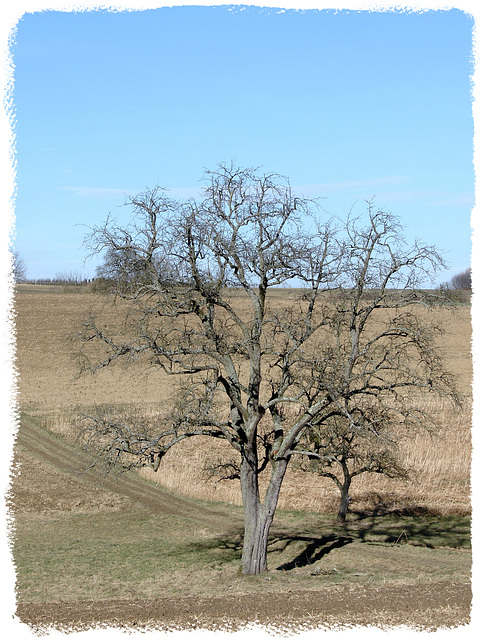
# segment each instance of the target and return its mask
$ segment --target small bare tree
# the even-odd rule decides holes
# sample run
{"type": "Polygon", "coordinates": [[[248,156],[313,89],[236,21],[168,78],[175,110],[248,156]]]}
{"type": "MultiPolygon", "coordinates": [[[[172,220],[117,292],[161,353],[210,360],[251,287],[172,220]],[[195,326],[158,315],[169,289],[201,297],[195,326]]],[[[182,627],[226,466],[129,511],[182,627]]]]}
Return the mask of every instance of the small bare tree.
{"type": "Polygon", "coordinates": [[[340,414],[332,415],[320,428],[310,429],[305,438],[308,444],[307,463],[302,464],[303,469],[331,479],[340,491],[340,498],[337,516],[337,523],[344,525],[351,498],[350,489],[354,478],[366,473],[374,473],[389,477],[406,479],[409,475],[408,469],[403,465],[398,450],[398,426],[384,409],[378,408],[372,416],[369,411],[352,410],[355,418],[353,423],[340,414]]]}
{"type": "Polygon", "coordinates": [[[13,261],[12,267],[13,277],[15,283],[20,283],[25,282],[26,278],[27,270],[25,261],[21,255],[16,251],[13,254],[12,263],[13,261]]]}
{"type": "Polygon", "coordinates": [[[469,268],[464,271],[453,276],[450,281],[450,285],[452,289],[471,290],[472,286],[471,272],[471,268],[469,268]]]}
{"type": "Polygon", "coordinates": [[[412,306],[436,304],[443,293],[438,291],[437,300],[418,289],[420,279],[433,273],[444,264],[435,249],[417,242],[408,249],[401,240],[399,223],[391,214],[375,209],[370,202],[364,227],[357,228],[358,220],[349,219],[343,226],[320,222],[318,203],[294,196],[286,179],[274,174],[260,175],[255,170],[238,168],[234,164],[206,172],[203,200],[180,202],[169,199],[161,189],[151,190],[129,200],[135,216],[129,227],[119,227],[112,219],[92,230],[86,241],[92,253],[106,252],[102,276],[125,274],[115,292],[119,315],[125,313],[124,333],[116,335],[93,316],[86,320],[81,335],[85,370],[95,372],[120,360],[129,361],[148,356],[149,365],[186,380],[169,411],[165,409],[155,424],[137,419],[114,420],[102,414],[85,421],[83,434],[109,464],[158,468],[165,453],[187,437],[207,436],[227,441],[237,457],[244,512],[243,574],[258,574],[267,568],[267,540],[285,473],[293,455],[319,456],[316,436],[338,418],[346,420],[354,432],[370,431],[374,442],[381,441],[381,431],[362,409],[370,399],[381,398],[381,406],[411,423],[421,420],[421,409],[402,409],[402,393],[433,392],[452,396],[453,384],[433,352],[430,329],[423,327],[412,306]],[[268,294],[271,288],[293,283],[303,285],[299,294],[279,305],[268,294]],[[259,473],[269,473],[266,492],[260,496],[259,473]],[[88,359],[88,345],[95,344],[94,359],[88,359]],[[368,327],[383,325],[375,334],[368,327]],[[99,358],[99,345],[103,345],[103,356],[99,358]]]}

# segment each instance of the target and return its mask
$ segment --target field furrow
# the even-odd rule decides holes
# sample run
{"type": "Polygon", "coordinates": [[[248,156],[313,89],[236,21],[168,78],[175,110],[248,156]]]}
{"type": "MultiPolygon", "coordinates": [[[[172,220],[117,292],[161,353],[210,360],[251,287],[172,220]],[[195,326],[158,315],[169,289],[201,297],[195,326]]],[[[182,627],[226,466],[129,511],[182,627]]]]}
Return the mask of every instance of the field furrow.
{"type": "MultiPolygon", "coordinates": [[[[23,449],[62,473],[68,474],[83,484],[89,484],[118,494],[140,503],[156,512],[161,512],[208,524],[216,524],[219,518],[225,518],[222,512],[185,498],[176,496],[170,492],[143,479],[133,472],[116,475],[111,474],[103,475],[98,469],[90,468],[95,458],[65,442],[37,423],[38,419],[23,416],[18,434],[18,445],[23,449]]],[[[28,473],[27,467],[23,473],[28,473]]]]}

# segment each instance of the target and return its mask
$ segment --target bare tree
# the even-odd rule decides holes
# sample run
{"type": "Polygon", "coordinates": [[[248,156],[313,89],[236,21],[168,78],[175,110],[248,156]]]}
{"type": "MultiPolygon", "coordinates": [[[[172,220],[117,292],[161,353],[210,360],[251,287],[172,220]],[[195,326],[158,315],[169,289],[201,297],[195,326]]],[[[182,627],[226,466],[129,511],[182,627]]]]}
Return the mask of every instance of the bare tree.
{"type": "Polygon", "coordinates": [[[267,540],[285,473],[293,455],[319,456],[314,433],[321,431],[339,417],[359,432],[367,430],[381,440],[381,431],[362,408],[370,399],[391,396],[391,412],[413,423],[420,418],[420,410],[397,409],[395,403],[403,394],[421,391],[452,395],[453,387],[411,305],[433,305],[434,299],[418,289],[421,279],[444,264],[435,249],[419,243],[405,249],[396,218],[369,205],[365,228],[357,228],[358,220],[350,219],[343,225],[319,221],[319,203],[294,196],[287,180],[275,174],[263,175],[231,165],[206,172],[203,200],[180,203],[167,198],[162,190],[154,189],[129,200],[135,216],[130,227],[119,227],[111,220],[93,229],[86,242],[93,253],[106,252],[105,275],[111,267],[117,274],[116,255],[135,267],[116,292],[119,312],[126,311],[124,334],[114,335],[92,316],[85,322],[80,338],[84,345],[84,369],[94,371],[120,360],[149,358],[149,364],[186,380],[170,410],[165,410],[156,423],[137,419],[114,420],[102,414],[85,421],[83,434],[109,464],[158,467],[167,451],[186,438],[205,435],[227,441],[237,457],[244,512],[243,574],[258,574],[267,568],[267,540]],[[271,288],[294,283],[303,287],[298,297],[279,306],[268,294],[271,288]],[[99,359],[88,360],[88,344],[103,344],[105,354],[99,359]],[[259,495],[259,473],[270,474],[264,496],[259,495]],[[383,329],[372,336],[366,327],[384,322],[383,329]]]}
{"type": "Polygon", "coordinates": [[[371,415],[364,410],[362,416],[357,410],[354,424],[338,414],[332,416],[319,428],[309,430],[306,437],[309,446],[307,462],[302,464],[303,469],[331,479],[340,491],[340,496],[337,520],[339,524],[344,525],[351,498],[350,489],[354,478],[365,473],[381,474],[391,478],[400,478],[405,479],[409,477],[409,471],[402,463],[398,448],[398,426],[385,410],[371,415]]]}
{"type": "Polygon", "coordinates": [[[471,290],[472,286],[471,273],[471,268],[469,268],[464,271],[460,273],[453,276],[450,281],[450,285],[452,289],[471,290]]]}
{"type": "Polygon", "coordinates": [[[16,250],[13,254],[13,263],[12,267],[14,282],[19,283],[25,282],[26,278],[27,271],[26,264],[24,260],[16,250]]]}

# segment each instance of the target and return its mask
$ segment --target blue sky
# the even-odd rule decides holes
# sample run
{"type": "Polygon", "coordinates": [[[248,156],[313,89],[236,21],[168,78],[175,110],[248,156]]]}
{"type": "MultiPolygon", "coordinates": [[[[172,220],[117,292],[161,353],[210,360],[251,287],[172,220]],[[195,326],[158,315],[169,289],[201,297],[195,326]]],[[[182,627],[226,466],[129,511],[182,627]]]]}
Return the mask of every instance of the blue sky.
{"type": "Polygon", "coordinates": [[[451,269],[438,279],[445,280],[470,264],[470,216],[474,201],[473,132],[471,87],[473,19],[457,9],[419,13],[362,11],[280,10],[254,8],[189,6],[130,12],[39,12],[22,16],[12,48],[14,71],[14,94],[17,176],[15,247],[26,261],[29,278],[52,277],[59,273],[80,272],[92,277],[96,262],[83,264],[85,226],[101,223],[110,212],[128,220],[123,196],[160,184],[180,197],[197,193],[204,169],[235,158],[241,166],[256,166],[288,176],[295,189],[305,196],[324,196],[323,205],[332,215],[345,216],[354,204],[360,214],[363,200],[376,196],[376,203],[401,217],[409,238],[420,237],[444,250],[451,269]]]}

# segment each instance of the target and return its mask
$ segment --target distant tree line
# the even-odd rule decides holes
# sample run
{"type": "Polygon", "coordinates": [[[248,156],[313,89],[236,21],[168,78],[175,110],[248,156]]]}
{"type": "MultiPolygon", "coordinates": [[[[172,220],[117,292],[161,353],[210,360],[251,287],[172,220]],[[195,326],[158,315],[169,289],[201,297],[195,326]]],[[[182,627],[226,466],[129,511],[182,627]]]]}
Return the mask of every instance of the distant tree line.
{"type": "Polygon", "coordinates": [[[12,260],[12,272],[15,283],[20,284],[51,285],[59,285],[66,286],[70,285],[75,286],[83,286],[91,283],[92,279],[86,277],[82,274],[76,271],[62,272],[57,273],[53,278],[28,278],[26,264],[24,260],[19,254],[18,252],[14,252],[12,260]]]}
{"type": "Polygon", "coordinates": [[[80,286],[89,284],[92,280],[91,279],[83,278],[74,279],[57,276],[50,278],[42,278],[28,279],[21,281],[26,284],[49,285],[67,285],[80,286]]]}
{"type": "Polygon", "coordinates": [[[455,275],[451,278],[449,282],[443,283],[440,286],[441,289],[452,290],[471,290],[472,288],[471,268],[469,267],[462,272],[455,275]]]}

